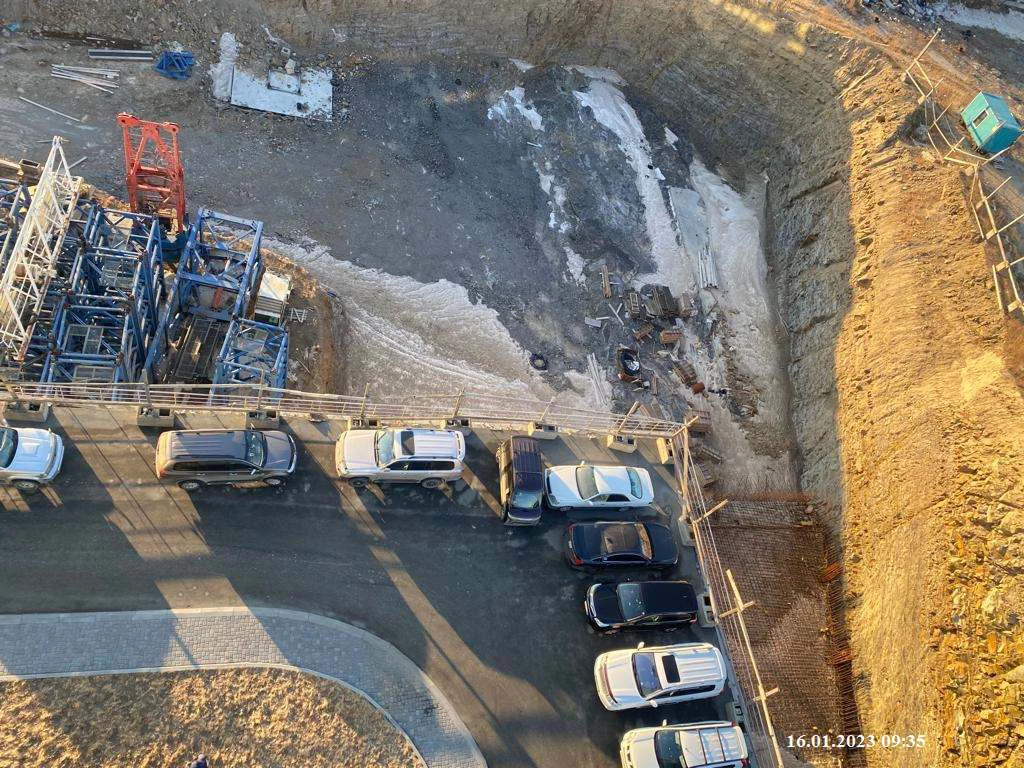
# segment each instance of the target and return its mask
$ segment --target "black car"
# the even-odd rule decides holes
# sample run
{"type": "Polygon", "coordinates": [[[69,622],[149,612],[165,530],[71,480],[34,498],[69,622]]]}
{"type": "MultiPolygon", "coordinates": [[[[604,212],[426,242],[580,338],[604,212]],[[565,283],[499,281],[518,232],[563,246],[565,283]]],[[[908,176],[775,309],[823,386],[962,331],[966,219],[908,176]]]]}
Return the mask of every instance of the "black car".
{"type": "Polygon", "coordinates": [[[594,626],[599,629],[617,629],[664,628],[690,624],[696,621],[698,608],[697,595],[692,585],[685,581],[641,581],[643,582],[597,583],[589,588],[584,606],[585,612],[594,626]]]}
{"type": "Polygon", "coordinates": [[[676,564],[678,558],[676,545],[671,529],[665,525],[653,522],[630,522],[600,521],[575,523],[568,526],[566,531],[565,552],[566,558],[573,567],[582,568],[611,567],[647,567],[668,568],[676,564]]]}
{"type": "Polygon", "coordinates": [[[515,436],[500,444],[496,452],[496,459],[499,471],[499,490],[503,521],[507,525],[537,525],[541,520],[544,478],[541,454],[538,441],[531,437],[515,436]]]}

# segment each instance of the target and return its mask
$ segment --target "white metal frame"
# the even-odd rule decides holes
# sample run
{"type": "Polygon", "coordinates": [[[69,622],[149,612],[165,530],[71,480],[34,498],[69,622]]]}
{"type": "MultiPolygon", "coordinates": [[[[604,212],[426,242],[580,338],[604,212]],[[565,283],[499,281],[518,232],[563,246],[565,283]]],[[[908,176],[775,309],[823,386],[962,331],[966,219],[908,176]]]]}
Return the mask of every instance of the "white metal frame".
{"type": "Polygon", "coordinates": [[[82,179],[71,175],[61,144],[62,138],[54,137],[49,155],[33,193],[31,201],[0,282],[0,357],[16,361],[23,357],[31,335],[36,316],[42,305],[81,190],[82,179]]]}

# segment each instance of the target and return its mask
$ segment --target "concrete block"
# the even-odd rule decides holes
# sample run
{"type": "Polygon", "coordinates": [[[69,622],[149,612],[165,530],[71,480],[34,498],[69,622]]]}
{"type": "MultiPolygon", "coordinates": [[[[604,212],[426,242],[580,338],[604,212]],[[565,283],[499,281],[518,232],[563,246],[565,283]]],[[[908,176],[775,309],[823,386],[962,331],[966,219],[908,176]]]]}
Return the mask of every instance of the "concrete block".
{"type": "Polygon", "coordinates": [[[671,440],[667,438],[656,438],[656,447],[658,459],[661,464],[670,465],[674,465],[674,453],[673,444],[671,440]]]}
{"type": "Polygon", "coordinates": [[[251,429],[277,429],[280,425],[280,414],[275,410],[267,410],[265,411],[249,411],[246,415],[246,428],[251,429]]]}
{"type": "Polygon", "coordinates": [[[47,421],[51,412],[51,405],[48,403],[25,403],[17,401],[6,403],[4,409],[4,417],[10,420],[37,423],[43,423],[47,421]]]}
{"type": "Polygon", "coordinates": [[[536,422],[532,422],[527,425],[527,435],[536,439],[549,440],[557,439],[559,435],[557,427],[553,425],[536,422]]]}
{"type": "Polygon", "coordinates": [[[380,420],[375,418],[348,417],[345,421],[346,423],[346,430],[369,429],[378,429],[380,426],[380,420]]]}
{"type": "Polygon", "coordinates": [[[709,592],[703,592],[698,595],[698,624],[702,627],[707,628],[711,628],[717,625],[717,617],[714,610],[709,592]]]}
{"type": "Polygon", "coordinates": [[[446,430],[457,430],[455,431],[467,430],[471,428],[470,419],[461,417],[456,418],[451,418],[440,422],[439,428],[446,430]]]}
{"type": "Polygon", "coordinates": [[[611,450],[626,453],[634,453],[637,449],[637,445],[636,438],[631,436],[613,435],[607,435],[604,439],[604,446],[611,450]]]}
{"type": "Polygon", "coordinates": [[[173,429],[176,425],[176,413],[172,410],[168,408],[151,408],[144,406],[137,409],[136,424],[140,427],[152,427],[173,429]]]}

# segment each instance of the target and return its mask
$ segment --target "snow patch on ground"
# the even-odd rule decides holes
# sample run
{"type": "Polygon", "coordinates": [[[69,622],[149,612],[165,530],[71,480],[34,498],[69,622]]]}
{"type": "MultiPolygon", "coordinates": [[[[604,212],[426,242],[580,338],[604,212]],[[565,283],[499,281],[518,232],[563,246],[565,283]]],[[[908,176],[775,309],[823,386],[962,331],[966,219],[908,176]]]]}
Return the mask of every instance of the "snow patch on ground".
{"type": "MultiPolygon", "coordinates": [[[[719,274],[719,289],[704,293],[724,320],[724,332],[716,334],[712,350],[708,350],[691,332],[687,334],[684,352],[694,361],[699,376],[709,389],[727,388],[726,360],[732,360],[737,369],[750,378],[759,395],[754,422],[775,428],[779,434],[784,433],[787,416],[783,392],[777,383],[783,373],[779,348],[775,338],[775,320],[769,300],[767,264],[761,242],[759,213],[737,192],[695,158],[689,169],[695,190],[692,195],[674,197],[678,201],[674,206],[680,217],[681,234],[688,255],[703,242],[708,242],[719,274]],[[681,205],[688,198],[693,207],[681,205]]],[[[776,488],[795,487],[795,473],[788,454],[775,458],[755,453],[742,427],[730,413],[725,398],[711,394],[704,404],[711,410],[715,440],[729,458],[719,470],[733,481],[763,483],[776,488]]]]}
{"type": "Polygon", "coordinates": [[[600,385],[590,375],[573,370],[567,370],[564,375],[574,390],[582,396],[583,406],[600,411],[613,411],[611,386],[604,382],[600,385]]]}
{"type": "Polygon", "coordinates": [[[592,80],[599,80],[614,85],[625,85],[626,81],[614,70],[602,67],[586,65],[570,65],[566,68],[580,73],[592,80]]]}
{"type": "Polygon", "coordinates": [[[988,29],[993,30],[1009,38],[1024,42],[1024,13],[1017,12],[1012,10],[1004,13],[976,8],[967,8],[962,5],[954,5],[941,12],[941,16],[954,23],[962,26],[988,29]]]}
{"type": "Polygon", "coordinates": [[[679,143],[679,137],[672,131],[666,126],[664,130],[665,136],[665,141],[667,145],[674,148],[679,143]]]}
{"type": "Polygon", "coordinates": [[[525,72],[530,70],[534,68],[534,65],[521,59],[515,58],[510,58],[510,62],[521,72],[525,72]]]}
{"type": "Polygon", "coordinates": [[[585,277],[584,273],[585,265],[585,260],[576,252],[565,245],[564,250],[566,254],[568,272],[574,281],[580,285],[585,285],[585,277]]]}
{"type": "MultiPolygon", "coordinates": [[[[528,353],[514,341],[494,310],[481,303],[473,304],[465,288],[447,280],[425,283],[333,258],[328,248],[308,238],[293,244],[264,237],[263,245],[300,265],[341,300],[349,330],[342,342],[350,392],[360,392],[367,383],[372,394],[379,396],[453,392],[466,389],[548,400],[556,394],[530,365],[528,353]]],[[[572,393],[559,394],[557,401],[567,406],[590,407],[572,393]]]]}
{"type": "Polygon", "coordinates": [[[529,121],[532,128],[536,131],[543,131],[543,121],[540,113],[525,102],[525,89],[521,86],[517,86],[505,92],[499,100],[488,109],[487,115],[489,120],[503,119],[507,121],[511,120],[510,108],[515,110],[529,121]]]}
{"type": "Polygon", "coordinates": [[[652,256],[658,268],[654,274],[637,276],[636,283],[653,282],[665,284],[677,295],[685,291],[690,282],[690,276],[677,243],[674,225],[658,183],[658,174],[653,167],[649,145],[638,117],[619,88],[605,80],[591,80],[589,90],[573,92],[581,105],[591,108],[596,119],[619,138],[620,147],[636,173],[636,185],[645,209],[646,228],[651,244],[652,256]]]}
{"type": "Polygon", "coordinates": [[[545,172],[551,170],[551,164],[546,162],[543,171],[539,165],[534,163],[535,168],[538,174],[541,189],[549,198],[549,212],[548,227],[562,233],[567,232],[572,228],[565,213],[564,207],[566,200],[566,191],[564,187],[554,183],[555,179],[554,174],[545,172]]]}

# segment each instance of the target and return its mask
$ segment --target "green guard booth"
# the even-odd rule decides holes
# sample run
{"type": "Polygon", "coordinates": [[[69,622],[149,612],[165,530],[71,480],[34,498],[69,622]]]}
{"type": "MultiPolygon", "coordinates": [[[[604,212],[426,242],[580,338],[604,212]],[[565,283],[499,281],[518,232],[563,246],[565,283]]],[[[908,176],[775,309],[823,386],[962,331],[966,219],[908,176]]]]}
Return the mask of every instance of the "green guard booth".
{"type": "Polygon", "coordinates": [[[971,138],[978,149],[987,154],[995,154],[1011,146],[1022,133],[1021,125],[1012,114],[1005,100],[998,96],[981,91],[961,112],[964,124],[971,138]]]}

